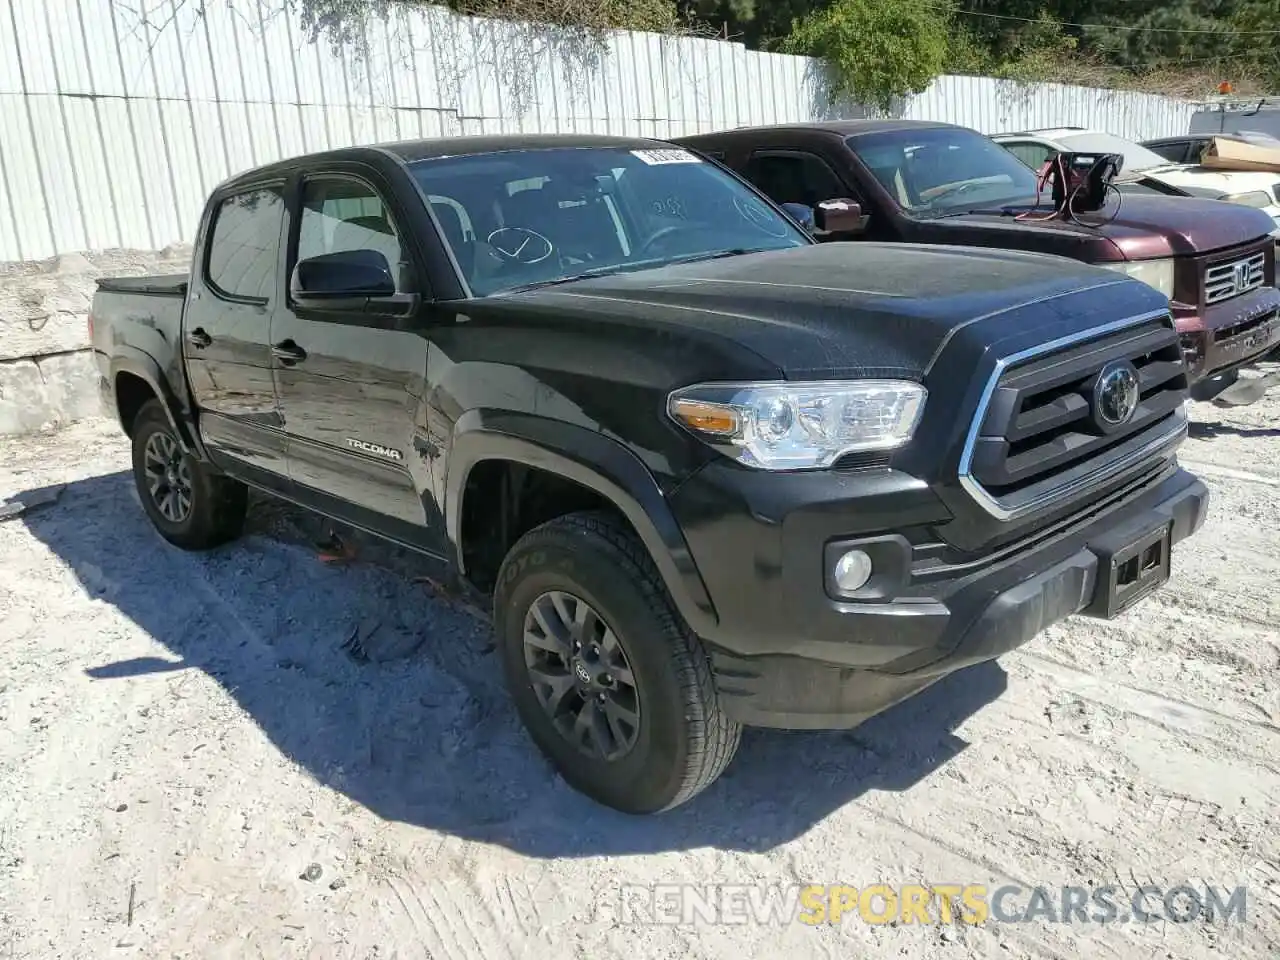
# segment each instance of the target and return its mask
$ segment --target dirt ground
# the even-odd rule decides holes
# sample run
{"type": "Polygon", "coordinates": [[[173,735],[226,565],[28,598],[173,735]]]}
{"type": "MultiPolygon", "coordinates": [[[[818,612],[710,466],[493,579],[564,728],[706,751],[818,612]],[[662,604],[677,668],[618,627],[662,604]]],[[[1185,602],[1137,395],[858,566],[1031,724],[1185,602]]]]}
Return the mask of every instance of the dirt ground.
{"type": "Polygon", "coordinates": [[[0,527],[0,958],[518,958],[854,957],[1257,958],[1280,956],[1280,396],[1251,408],[1228,412],[1201,405],[1182,459],[1210,483],[1215,498],[1207,528],[1176,551],[1174,579],[1156,598],[1114,624],[1074,618],[1012,655],[953,677],[859,729],[842,735],[749,732],[727,776],[691,804],[658,818],[629,818],[598,808],[563,785],[533,751],[508,707],[484,622],[417,581],[411,559],[370,548],[346,566],[316,559],[317,521],[257,503],[248,539],[207,556],[180,553],[154,535],[132,493],[125,440],[103,421],[0,444],[0,499],[41,490],[60,495],[0,527]],[[618,909],[623,884],[664,884],[1003,884],[1248,887],[1244,923],[873,925],[849,917],[842,924],[646,924],[618,909]]]}

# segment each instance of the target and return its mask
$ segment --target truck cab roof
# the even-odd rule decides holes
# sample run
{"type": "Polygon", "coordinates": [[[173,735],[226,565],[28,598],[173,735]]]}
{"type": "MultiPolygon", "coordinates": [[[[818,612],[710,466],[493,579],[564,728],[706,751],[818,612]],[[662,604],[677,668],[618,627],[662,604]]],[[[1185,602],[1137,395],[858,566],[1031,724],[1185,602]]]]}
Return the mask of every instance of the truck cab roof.
{"type": "Polygon", "coordinates": [[[321,164],[368,160],[372,157],[391,157],[404,164],[425,160],[527,150],[587,148],[644,149],[670,149],[670,143],[647,138],[581,134],[519,134],[515,135],[481,135],[457,137],[413,139],[347,147],[297,156],[241,172],[220,184],[218,189],[231,188],[287,174],[321,164]]]}

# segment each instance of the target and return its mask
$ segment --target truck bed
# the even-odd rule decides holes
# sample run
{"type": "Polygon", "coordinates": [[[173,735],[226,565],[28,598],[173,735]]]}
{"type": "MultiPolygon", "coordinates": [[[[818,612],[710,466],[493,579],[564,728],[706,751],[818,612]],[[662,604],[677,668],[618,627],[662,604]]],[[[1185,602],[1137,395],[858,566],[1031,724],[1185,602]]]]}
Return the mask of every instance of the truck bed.
{"type": "Polygon", "coordinates": [[[185,297],[188,285],[188,274],[134,276],[101,278],[97,281],[98,291],[157,296],[185,297]]]}
{"type": "Polygon", "coordinates": [[[92,346],[100,362],[100,375],[109,376],[111,358],[128,353],[137,361],[144,355],[150,358],[162,372],[181,383],[181,330],[188,279],[185,274],[107,278],[99,280],[92,304],[92,346]]]}

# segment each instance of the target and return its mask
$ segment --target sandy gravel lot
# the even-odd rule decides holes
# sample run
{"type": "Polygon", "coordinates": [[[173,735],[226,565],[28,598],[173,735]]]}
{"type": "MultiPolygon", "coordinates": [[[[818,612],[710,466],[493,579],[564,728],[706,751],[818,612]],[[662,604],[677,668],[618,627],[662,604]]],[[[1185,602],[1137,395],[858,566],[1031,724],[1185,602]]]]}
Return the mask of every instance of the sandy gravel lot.
{"type": "Polygon", "coordinates": [[[254,506],[252,536],[220,552],[192,556],[168,547],[152,531],[132,495],[125,442],[110,423],[87,423],[29,440],[0,442],[0,499],[65,483],[59,499],[0,526],[0,959],[129,957],[400,958],[860,957],[1257,958],[1280,956],[1280,396],[1240,412],[1201,407],[1183,459],[1206,477],[1216,497],[1207,529],[1177,552],[1174,580],[1156,599],[1115,624],[1074,619],[1000,662],[971,669],[850,734],[749,733],[728,775],[691,804],[661,818],[630,819],[598,808],[560,784],[526,741],[505,698],[484,623],[414,581],[413,560],[371,547],[345,567],[318,562],[316,522],[265,503],[254,506]],[[622,885],[658,882],[777,884],[964,883],[1042,885],[1248,885],[1247,919],[1242,923],[900,925],[640,924],[617,909],[622,885]],[[348,641],[357,630],[374,654],[410,653],[385,662],[351,656],[348,641]]]}

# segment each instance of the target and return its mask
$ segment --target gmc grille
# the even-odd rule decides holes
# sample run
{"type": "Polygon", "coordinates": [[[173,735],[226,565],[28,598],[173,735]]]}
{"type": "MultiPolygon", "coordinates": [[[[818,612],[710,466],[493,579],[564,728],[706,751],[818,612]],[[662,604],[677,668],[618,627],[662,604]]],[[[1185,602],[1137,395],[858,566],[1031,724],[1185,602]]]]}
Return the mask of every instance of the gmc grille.
{"type": "Polygon", "coordinates": [[[1251,255],[1215,264],[1208,267],[1205,274],[1205,304],[1210,305],[1224,301],[1259,287],[1264,283],[1266,254],[1260,251],[1251,255]]]}
{"type": "Polygon", "coordinates": [[[1183,403],[1187,396],[1188,380],[1180,342],[1167,315],[1137,320],[1124,329],[1014,360],[995,373],[984,403],[979,407],[961,462],[961,482],[989,513],[1007,519],[1028,512],[1118,473],[1156,454],[1186,430],[1183,403]],[[1127,360],[1137,377],[1137,403],[1127,421],[1109,425],[1094,394],[1101,374],[1127,360]]]}

